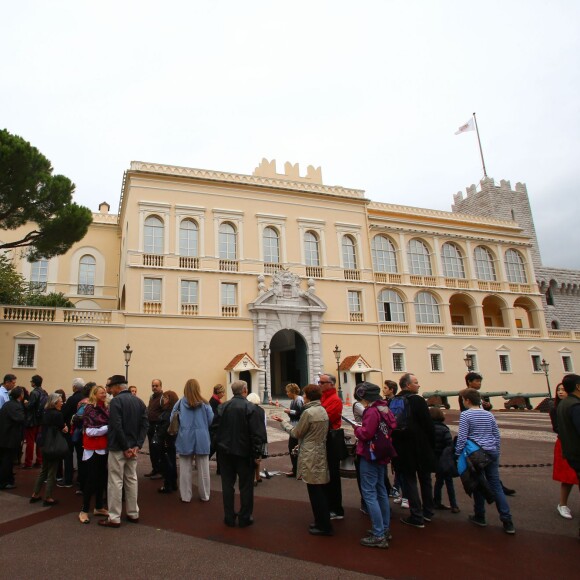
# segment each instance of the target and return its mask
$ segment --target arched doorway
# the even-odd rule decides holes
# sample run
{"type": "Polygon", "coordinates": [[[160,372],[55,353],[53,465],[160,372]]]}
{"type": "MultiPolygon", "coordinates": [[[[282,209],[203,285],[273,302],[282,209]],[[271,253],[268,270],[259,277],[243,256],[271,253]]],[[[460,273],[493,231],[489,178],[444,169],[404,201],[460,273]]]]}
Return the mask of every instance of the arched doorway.
{"type": "Polygon", "coordinates": [[[303,337],[294,330],[285,329],[277,332],[270,341],[270,353],[269,368],[270,372],[268,379],[272,399],[286,398],[285,388],[288,383],[295,383],[302,388],[309,382],[307,344],[303,337]]]}

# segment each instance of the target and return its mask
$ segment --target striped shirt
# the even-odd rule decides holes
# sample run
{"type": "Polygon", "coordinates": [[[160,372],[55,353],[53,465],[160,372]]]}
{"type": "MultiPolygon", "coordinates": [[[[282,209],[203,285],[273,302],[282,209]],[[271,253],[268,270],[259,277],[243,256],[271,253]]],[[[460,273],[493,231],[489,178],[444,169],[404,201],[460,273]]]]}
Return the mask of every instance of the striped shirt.
{"type": "Polygon", "coordinates": [[[472,440],[484,450],[494,453],[499,454],[500,450],[500,433],[495,419],[493,414],[480,408],[470,408],[461,413],[460,418],[456,447],[456,454],[460,455],[464,448],[468,439],[472,440]]]}

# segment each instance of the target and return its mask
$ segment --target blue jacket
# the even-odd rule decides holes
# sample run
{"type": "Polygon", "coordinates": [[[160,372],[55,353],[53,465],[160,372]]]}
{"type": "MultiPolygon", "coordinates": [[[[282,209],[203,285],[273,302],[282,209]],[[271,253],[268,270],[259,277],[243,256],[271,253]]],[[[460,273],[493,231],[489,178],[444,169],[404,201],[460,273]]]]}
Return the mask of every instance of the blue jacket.
{"type": "Polygon", "coordinates": [[[213,412],[209,404],[201,403],[192,408],[184,397],[177,402],[172,411],[171,419],[179,409],[179,421],[180,423],[175,445],[177,453],[181,455],[209,455],[210,451],[210,439],[209,428],[213,419],[213,412]]]}

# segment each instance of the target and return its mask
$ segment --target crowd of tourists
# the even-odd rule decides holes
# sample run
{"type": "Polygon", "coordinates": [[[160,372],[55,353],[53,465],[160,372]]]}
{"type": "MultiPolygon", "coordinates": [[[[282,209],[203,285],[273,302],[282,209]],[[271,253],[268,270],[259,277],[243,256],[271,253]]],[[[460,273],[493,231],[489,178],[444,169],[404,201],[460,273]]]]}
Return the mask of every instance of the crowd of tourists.
{"type": "MultiPolygon", "coordinates": [[[[30,390],[16,385],[17,377],[7,373],[0,388],[0,490],[15,489],[15,467],[20,464],[23,469],[40,468],[29,501],[49,507],[55,505],[54,487],[74,488],[80,500],[79,523],[88,524],[95,515],[100,526],[119,529],[122,517],[128,523],[139,523],[137,457],[147,437],[152,468],[145,477],[162,480],[158,493],[169,494],[178,491],[182,502],[192,502],[194,464],[197,475],[197,492],[202,503],[210,500],[209,458],[215,454],[221,481],[225,526],[245,528],[253,524],[254,487],[261,481],[261,462],[267,455],[266,416],[258,398],[241,379],[229,385],[233,396],[225,402],[225,387],[217,384],[209,401],[203,397],[197,379],[188,379],[181,395],[163,388],[161,379],[153,379],[148,406],[137,395],[137,387],[130,387],[123,375],[112,375],[103,386],[74,379],[70,398],[61,389],[50,394],[42,387],[43,378],[35,374],[30,380],[30,390]],[[239,508],[235,506],[235,483],[239,488],[239,508]]],[[[382,388],[369,382],[358,383],[354,391],[353,420],[343,415],[343,404],[337,393],[335,376],[324,372],[316,384],[286,386],[290,405],[271,416],[287,434],[292,469],[285,475],[305,482],[313,516],[308,532],[321,537],[334,535],[334,521],[344,519],[340,465],[348,453],[342,421],[352,424],[356,441],[356,469],[362,512],[370,517],[370,529],[359,542],[367,547],[387,548],[392,537],[389,498],[409,509],[409,515],[399,520],[406,525],[422,529],[434,519],[437,509],[459,513],[454,479],[458,477],[464,490],[473,498],[473,512],[467,519],[476,526],[487,527],[486,504],[494,504],[505,532],[512,536],[516,531],[506,495],[516,493],[503,485],[499,472],[501,437],[489,400],[483,400],[480,392],[482,377],[477,373],[467,373],[465,389],[459,393],[460,414],[458,434],[453,438],[439,406],[430,406],[419,393],[420,384],[415,374],[405,373],[397,383],[387,380],[382,388]],[[443,501],[443,488],[447,493],[449,506],[443,501]]],[[[558,512],[563,518],[573,518],[567,501],[580,473],[580,375],[568,374],[558,386],[550,415],[556,438],[553,478],[561,484],[558,512]]]]}

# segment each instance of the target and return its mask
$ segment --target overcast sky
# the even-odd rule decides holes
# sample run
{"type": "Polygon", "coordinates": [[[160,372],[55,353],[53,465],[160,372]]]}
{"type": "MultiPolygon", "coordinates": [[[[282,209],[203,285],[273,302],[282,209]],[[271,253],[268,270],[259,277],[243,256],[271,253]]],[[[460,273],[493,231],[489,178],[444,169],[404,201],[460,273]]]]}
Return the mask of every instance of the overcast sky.
{"type": "Polygon", "coordinates": [[[95,211],[104,199],[117,211],[123,172],[135,160],[250,174],[262,158],[277,159],[279,173],[285,161],[298,162],[304,175],[307,165],[322,166],[324,184],[360,188],[374,201],[450,210],[454,193],[481,179],[482,171],[475,133],[453,134],[476,111],[489,177],[527,183],[545,265],[580,269],[578,245],[580,142],[580,1],[478,0],[273,1],[235,0],[96,1],[22,0],[3,5],[0,33],[0,125],[30,141],[52,161],[55,171],[71,178],[77,186],[75,200],[95,211]]]}

